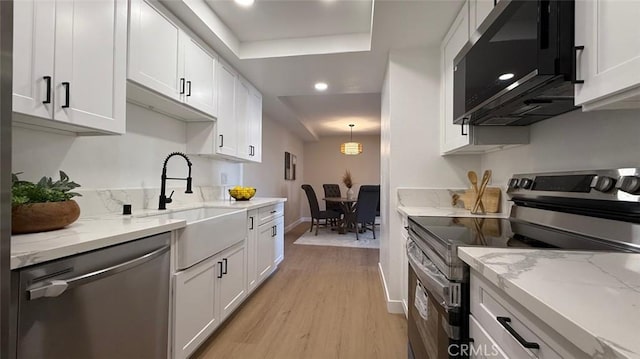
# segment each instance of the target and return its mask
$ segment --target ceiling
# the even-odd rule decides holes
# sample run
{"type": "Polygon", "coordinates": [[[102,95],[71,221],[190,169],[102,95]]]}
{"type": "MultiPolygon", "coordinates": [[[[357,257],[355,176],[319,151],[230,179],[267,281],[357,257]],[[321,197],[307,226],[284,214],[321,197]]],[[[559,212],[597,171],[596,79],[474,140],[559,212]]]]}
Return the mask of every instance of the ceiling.
{"type": "Polygon", "coordinates": [[[380,94],[390,50],[430,47],[437,51],[444,35],[463,4],[463,0],[386,0],[373,2],[369,0],[255,0],[253,7],[243,8],[228,0],[165,0],[164,4],[262,92],[264,116],[281,123],[305,141],[314,141],[323,136],[344,135],[349,133],[349,123],[355,123],[354,134],[380,134],[380,94]],[[330,87],[320,94],[312,85],[319,81],[326,82],[330,87]]]}

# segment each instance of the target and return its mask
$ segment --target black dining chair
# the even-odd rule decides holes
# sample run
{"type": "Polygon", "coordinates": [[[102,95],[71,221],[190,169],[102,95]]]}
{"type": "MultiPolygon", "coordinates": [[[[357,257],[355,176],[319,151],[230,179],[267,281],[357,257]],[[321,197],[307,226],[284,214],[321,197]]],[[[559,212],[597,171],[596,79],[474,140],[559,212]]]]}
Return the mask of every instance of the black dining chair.
{"type": "MultiPolygon", "coordinates": [[[[339,184],[323,184],[323,186],[325,197],[341,197],[341,192],[339,184]]],[[[326,205],[326,210],[330,210],[338,213],[342,215],[344,214],[344,211],[339,203],[333,202],[326,202],[325,207],[326,205]]],[[[336,221],[338,220],[334,220],[334,226],[336,221]]]]}
{"type": "Polygon", "coordinates": [[[330,221],[337,221],[340,217],[340,213],[331,210],[327,210],[321,211],[319,207],[317,198],[313,187],[307,184],[303,184],[301,187],[305,192],[308,200],[311,214],[312,218],[310,232],[313,232],[314,220],[316,221],[316,230],[315,235],[319,234],[318,233],[318,227],[321,225],[320,220],[322,219],[325,221],[323,225],[328,226],[330,221]]]}
{"type": "Polygon", "coordinates": [[[365,231],[370,229],[373,233],[373,237],[375,240],[375,220],[380,194],[380,185],[362,185],[359,190],[358,198],[356,206],[356,223],[362,227],[356,230],[356,238],[359,239],[358,234],[360,230],[365,231]]]}

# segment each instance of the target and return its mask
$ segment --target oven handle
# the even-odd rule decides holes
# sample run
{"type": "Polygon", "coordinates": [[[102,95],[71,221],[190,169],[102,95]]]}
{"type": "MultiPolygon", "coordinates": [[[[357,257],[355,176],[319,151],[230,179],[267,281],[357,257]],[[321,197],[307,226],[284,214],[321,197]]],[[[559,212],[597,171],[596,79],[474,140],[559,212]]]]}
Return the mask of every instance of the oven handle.
{"type": "Polygon", "coordinates": [[[450,283],[445,276],[441,274],[432,262],[424,255],[422,259],[417,257],[416,252],[421,254],[421,251],[413,241],[410,241],[407,246],[407,253],[408,261],[416,272],[416,274],[427,291],[434,295],[446,310],[455,306],[450,303],[449,297],[450,283]]]}

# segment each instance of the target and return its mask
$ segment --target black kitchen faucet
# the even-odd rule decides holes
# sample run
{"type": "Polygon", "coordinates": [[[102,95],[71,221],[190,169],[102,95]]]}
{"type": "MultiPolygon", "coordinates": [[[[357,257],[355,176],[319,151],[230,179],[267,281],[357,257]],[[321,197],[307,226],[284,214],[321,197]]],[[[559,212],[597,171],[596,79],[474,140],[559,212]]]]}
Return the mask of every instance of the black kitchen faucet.
{"type": "Polygon", "coordinates": [[[192,194],[192,185],[191,168],[192,164],[188,157],[184,154],[179,152],[174,152],[169,154],[165,160],[163,166],[161,180],[161,191],[159,199],[159,210],[166,210],[166,204],[172,202],[172,196],[174,192],[173,190],[168,198],[166,196],[166,179],[175,180],[187,180],[187,185],[185,193],[192,194]],[[183,157],[186,161],[188,165],[189,170],[187,178],[177,178],[167,177],[167,163],[169,159],[174,156],[179,156],[183,157]]]}

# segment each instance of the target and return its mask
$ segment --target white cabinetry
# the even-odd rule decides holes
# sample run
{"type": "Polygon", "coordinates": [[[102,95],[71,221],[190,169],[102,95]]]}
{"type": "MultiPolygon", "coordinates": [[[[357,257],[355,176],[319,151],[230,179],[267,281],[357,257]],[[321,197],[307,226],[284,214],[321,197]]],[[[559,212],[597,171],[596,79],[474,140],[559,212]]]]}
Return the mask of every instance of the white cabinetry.
{"type": "Polygon", "coordinates": [[[257,216],[258,230],[255,257],[257,282],[260,283],[274,271],[277,266],[284,258],[284,206],[282,202],[276,204],[262,207],[258,209],[257,216]]]}
{"type": "Polygon", "coordinates": [[[174,358],[186,358],[212,333],[219,323],[218,304],[216,296],[219,283],[217,279],[218,273],[218,263],[214,260],[207,260],[174,275],[174,290],[175,296],[173,326],[174,324],[174,358]]]}
{"type": "Polygon", "coordinates": [[[188,123],[187,128],[187,153],[197,155],[220,157],[237,161],[261,162],[262,110],[262,97],[260,93],[231,67],[222,61],[218,61],[217,69],[218,116],[215,124],[203,123],[188,123]]]}
{"type": "MultiPolygon", "coordinates": [[[[442,155],[451,154],[465,154],[484,153],[501,149],[513,144],[524,144],[529,142],[529,127],[510,127],[502,126],[498,127],[458,125],[454,124],[453,103],[454,64],[457,56],[467,47],[470,38],[469,1],[462,8],[453,23],[442,44],[441,49],[442,62],[441,99],[441,151],[442,155]]],[[[472,12],[474,17],[473,32],[478,25],[476,21],[482,21],[488,14],[486,3],[475,1],[471,3],[475,4],[472,12]]]]}
{"type": "Polygon", "coordinates": [[[259,238],[258,221],[258,209],[254,209],[247,212],[247,222],[248,226],[247,233],[247,291],[252,292],[257,286],[258,282],[256,258],[258,238],[259,238]]]}
{"type": "Polygon", "coordinates": [[[246,296],[246,261],[245,246],[244,241],[228,249],[187,269],[174,274],[175,295],[174,312],[174,358],[187,358],[216,328],[243,300],[246,296]]]}
{"type": "Polygon", "coordinates": [[[575,358],[584,356],[583,352],[512,298],[484,278],[473,269],[470,278],[470,336],[473,340],[471,345],[476,353],[471,357],[480,358],[486,357],[519,358],[575,358]]]}
{"type": "Polygon", "coordinates": [[[126,93],[126,52],[127,4],[125,0],[87,1],[27,1],[14,2],[14,39],[13,110],[18,114],[14,119],[18,122],[22,122],[79,133],[125,133],[126,93]]]}
{"type": "Polygon", "coordinates": [[[640,21],[640,1],[591,0],[589,1],[576,1],[575,8],[576,15],[575,46],[585,46],[577,55],[577,78],[585,83],[575,85],[575,105],[582,105],[584,110],[626,108],[640,108],[640,21]]]}
{"type": "Polygon", "coordinates": [[[128,98],[132,102],[151,107],[156,110],[184,120],[195,121],[209,121],[217,115],[217,89],[215,85],[217,56],[212,53],[181,29],[177,22],[168,16],[157,3],[152,4],[146,0],[132,0],[129,33],[129,57],[128,78],[131,82],[128,88],[128,98]]]}
{"type": "Polygon", "coordinates": [[[469,33],[471,38],[473,38],[473,33],[478,29],[494,7],[494,0],[469,0],[469,33]]]}

